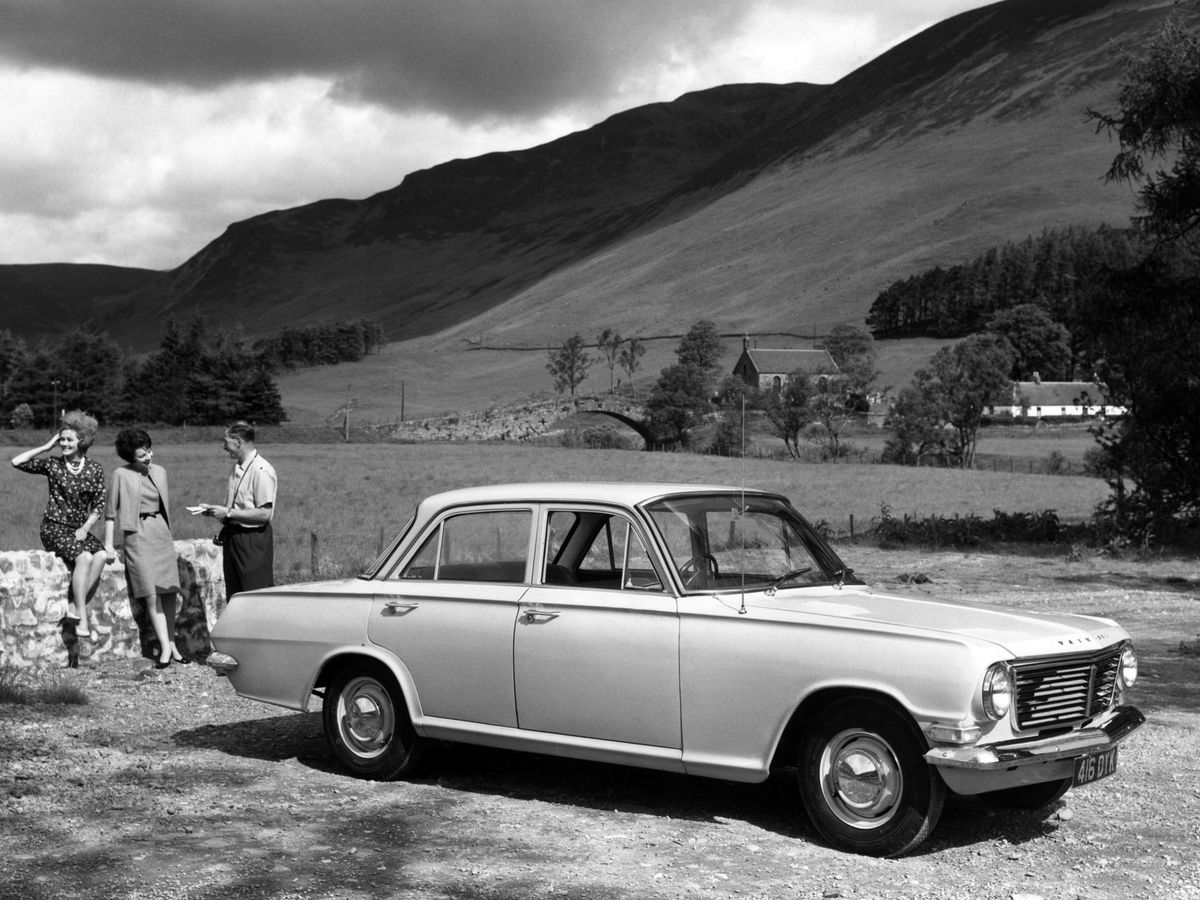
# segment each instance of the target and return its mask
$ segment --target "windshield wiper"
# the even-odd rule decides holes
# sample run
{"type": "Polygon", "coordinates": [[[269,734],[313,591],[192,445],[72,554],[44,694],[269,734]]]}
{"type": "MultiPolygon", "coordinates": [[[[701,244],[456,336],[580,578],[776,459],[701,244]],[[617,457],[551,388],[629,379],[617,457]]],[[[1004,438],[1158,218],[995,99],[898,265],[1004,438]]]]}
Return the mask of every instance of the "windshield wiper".
{"type": "Polygon", "coordinates": [[[785,582],[805,574],[812,570],[813,566],[809,566],[792,570],[774,579],[766,591],[767,596],[773,596],[781,585],[785,582]]]}

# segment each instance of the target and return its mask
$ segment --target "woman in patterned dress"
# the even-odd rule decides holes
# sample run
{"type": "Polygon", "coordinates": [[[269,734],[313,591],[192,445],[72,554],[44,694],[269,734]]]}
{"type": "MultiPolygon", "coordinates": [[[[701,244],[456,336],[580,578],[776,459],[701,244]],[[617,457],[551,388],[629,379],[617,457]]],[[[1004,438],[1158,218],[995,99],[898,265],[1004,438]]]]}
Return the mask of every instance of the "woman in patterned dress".
{"type": "Polygon", "coordinates": [[[64,620],[72,626],[84,625],[83,633],[95,643],[102,639],[96,626],[87,624],[87,604],[96,591],[106,560],[105,548],[90,530],[102,519],[105,502],[104,472],[100,464],[87,458],[87,452],[94,441],[98,427],[95,418],[75,409],[63,415],[57,434],[42,446],[25,451],[12,458],[11,464],[22,471],[46,476],[48,484],[48,500],[40,531],[43,547],[63,560],[69,569],[71,590],[75,604],[75,616],[70,615],[70,606],[64,620]],[[56,446],[60,449],[62,455],[40,458],[56,446]]]}
{"type": "Polygon", "coordinates": [[[155,668],[165,668],[173,662],[184,662],[174,641],[177,600],[180,590],[177,557],[169,522],[167,473],[163,467],[152,462],[151,438],[144,429],[127,427],[118,434],[115,444],[116,453],[128,464],[114,470],[105,513],[104,545],[109,561],[116,560],[114,536],[118,528],[123,536],[124,556],[131,600],[142,597],[161,649],[155,668]]]}

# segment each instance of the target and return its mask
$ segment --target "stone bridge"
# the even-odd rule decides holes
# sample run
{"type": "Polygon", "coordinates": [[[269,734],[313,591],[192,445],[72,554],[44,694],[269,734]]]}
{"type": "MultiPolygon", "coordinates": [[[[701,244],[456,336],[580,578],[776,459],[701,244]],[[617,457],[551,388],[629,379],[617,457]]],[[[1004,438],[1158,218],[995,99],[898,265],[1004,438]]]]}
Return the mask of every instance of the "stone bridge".
{"type": "Polygon", "coordinates": [[[580,397],[542,400],[443,417],[416,420],[376,426],[376,430],[382,431],[398,439],[418,441],[526,441],[552,430],[556,423],[569,416],[585,412],[605,415],[633,429],[649,444],[651,437],[645,424],[646,410],[643,404],[630,398],[605,395],[589,395],[580,397]]]}

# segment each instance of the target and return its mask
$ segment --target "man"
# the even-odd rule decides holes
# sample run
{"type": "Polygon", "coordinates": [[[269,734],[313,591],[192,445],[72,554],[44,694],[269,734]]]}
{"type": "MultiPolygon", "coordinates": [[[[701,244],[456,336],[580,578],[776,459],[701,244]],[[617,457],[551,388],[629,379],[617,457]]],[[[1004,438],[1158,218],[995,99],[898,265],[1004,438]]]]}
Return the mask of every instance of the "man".
{"type": "Polygon", "coordinates": [[[223,447],[235,463],[229,478],[225,505],[202,504],[203,514],[220,520],[223,545],[223,566],[227,601],[237,592],[273,586],[273,542],[272,523],[278,478],[274,469],[256,450],[254,428],[243,420],[229,425],[224,434],[223,447]]]}

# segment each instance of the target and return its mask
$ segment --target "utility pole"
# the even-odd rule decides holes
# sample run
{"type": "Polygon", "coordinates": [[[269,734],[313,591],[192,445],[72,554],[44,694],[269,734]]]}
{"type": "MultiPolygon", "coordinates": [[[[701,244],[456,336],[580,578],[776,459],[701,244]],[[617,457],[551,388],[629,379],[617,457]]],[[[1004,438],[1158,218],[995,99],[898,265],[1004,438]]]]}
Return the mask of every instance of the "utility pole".
{"type": "Polygon", "coordinates": [[[51,427],[56,423],[60,414],[58,410],[58,389],[61,382],[57,379],[52,379],[51,383],[53,390],[53,401],[51,413],[51,427]]]}

